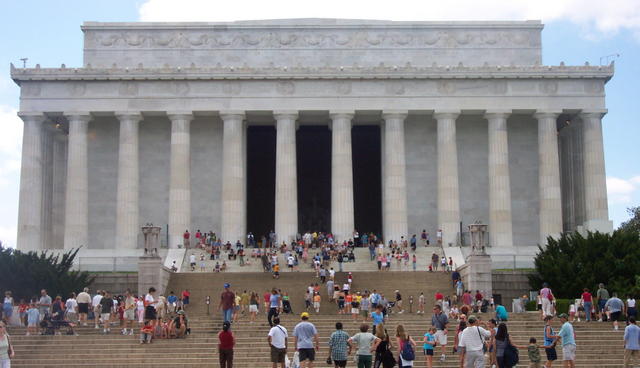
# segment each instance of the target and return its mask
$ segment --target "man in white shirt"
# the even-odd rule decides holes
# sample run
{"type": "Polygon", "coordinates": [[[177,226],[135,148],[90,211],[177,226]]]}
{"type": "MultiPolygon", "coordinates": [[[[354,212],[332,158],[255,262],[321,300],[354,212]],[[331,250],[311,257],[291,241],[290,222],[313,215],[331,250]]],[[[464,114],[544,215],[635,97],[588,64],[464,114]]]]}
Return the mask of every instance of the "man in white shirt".
{"type": "Polygon", "coordinates": [[[100,302],[103,296],[100,290],[95,291],[97,292],[95,296],[93,297],[92,302],[91,304],[94,312],[94,315],[95,329],[99,329],[99,322],[100,318],[101,310],[100,302]]]}
{"type": "Polygon", "coordinates": [[[273,320],[274,326],[270,330],[268,334],[268,340],[271,352],[270,354],[271,356],[272,367],[277,368],[278,363],[281,363],[281,368],[285,368],[285,358],[287,350],[287,342],[288,334],[286,328],[280,326],[280,320],[277,316],[273,320]]]}
{"type": "Polygon", "coordinates": [[[78,306],[79,321],[84,325],[82,326],[87,326],[87,319],[89,308],[90,303],[91,305],[91,297],[88,293],[89,289],[85,287],[82,292],[79,293],[76,299],[78,306]]]}
{"type": "Polygon", "coordinates": [[[196,265],[196,257],[193,253],[189,256],[190,264],[191,271],[195,271],[196,265]]]}
{"type": "Polygon", "coordinates": [[[329,272],[329,276],[330,280],[334,280],[335,278],[335,270],[332,268],[330,268],[329,272]]]}
{"type": "Polygon", "coordinates": [[[478,321],[477,317],[472,315],[468,319],[468,326],[461,334],[458,347],[462,348],[464,364],[464,368],[484,368],[485,365],[483,348],[485,340],[488,340],[491,336],[491,332],[479,325],[486,326],[486,323],[478,321]]]}
{"type": "Polygon", "coordinates": [[[77,322],[78,314],[78,304],[76,298],[76,294],[72,292],[69,298],[65,303],[66,311],[66,317],[69,322],[77,322]]]}

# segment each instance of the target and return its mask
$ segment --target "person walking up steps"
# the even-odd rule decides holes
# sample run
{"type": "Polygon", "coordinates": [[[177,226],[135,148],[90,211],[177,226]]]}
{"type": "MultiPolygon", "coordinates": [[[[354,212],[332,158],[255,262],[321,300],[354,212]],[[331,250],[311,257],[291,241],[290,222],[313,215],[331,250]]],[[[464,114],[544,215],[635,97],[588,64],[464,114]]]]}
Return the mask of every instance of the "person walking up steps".
{"type": "Polygon", "coordinates": [[[354,346],[357,348],[356,352],[357,368],[371,368],[372,364],[372,353],[376,351],[377,346],[380,342],[382,340],[369,332],[369,324],[362,324],[360,327],[360,332],[353,336],[348,340],[349,346],[349,354],[350,354],[354,346]]]}
{"type": "Polygon", "coordinates": [[[235,295],[230,289],[230,284],[225,282],[224,286],[224,290],[220,298],[219,306],[218,308],[222,311],[223,315],[223,322],[232,322],[232,314],[236,303],[235,300],[235,295]]]}
{"type": "Polygon", "coordinates": [[[348,356],[349,343],[348,345],[349,335],[343,331],[343,325],[341,322],[337,322],[335,325],[336,330],[330,336],[328,344],[329,346],[329,359],[333,361],[335,368],[342,368],[346,367],[348,356]]]}
{"type": "Polygon", "coordinates": [[[562,340],[563,360],[563,366],[566,368],[575,368],[576,350],[575,333],[572,325],[568,321],[568,315],[564,313],[559,316],[561,321],[563,324],[558,334],[562,340]]]}
{"type": "Polygon", "coordinates": [[[431,325],[437,329],[435,335],[437,343],[441,346],[441,354],[440,361],[444,362],[446,358],[447,333],[448,317],[443,313],[440,305],[436,304],[433,309],[433,315],[431,321],[431,325]]]}
{"type": "Polygon", "coordinates": [[[629,325],[625,328],[624,335],[624,346],[625,350],[624,355],[624,368],[630,367],[631,361],[637,362],[640,355],[640,327],[637,326],[635,317],[629,317],[629,325]]]}
{"type": "Polygon", "coordinates": [[[293,342],[299,354],[300,367],[306,366],[308,368],[313,368],[313,363],[315,360],[315,353],[320,349],[319,342],[318,333],[315,326],[309,322],[309,315],[306,311],[301,314],[301,322],[296,325],[293,332],[293,342]]]}
{"type": "Polygon", "coordinates": [[[272,365],[272,368],[277,368],[278,364],[280,364],[281,368],[285,368],[285,358],[287,351],[287,344],[288,334],[286,328],[280,326],[280,320],[277,316],[273,320],[274,326],[270,330],[268,334],[268,341],[270,348],[271,353],[270,353],[272,365]]]}

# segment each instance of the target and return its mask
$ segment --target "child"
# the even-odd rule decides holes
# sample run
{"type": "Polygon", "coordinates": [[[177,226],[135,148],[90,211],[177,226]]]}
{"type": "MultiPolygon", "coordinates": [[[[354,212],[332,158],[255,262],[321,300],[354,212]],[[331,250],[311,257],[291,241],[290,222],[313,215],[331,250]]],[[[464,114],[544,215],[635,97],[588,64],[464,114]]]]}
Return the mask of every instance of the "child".
{"type": "MultiPolygon", "coordinates": [[[[423,292],[421,292],[419,297],[418,300],[418,309],[417,314],[424,314],[425,308],[425,297],[423,292]]],[[[414,272],[415,270],[415,262],[414,264],[414,272]]],[[[415,260],[415,256],[414,254],[414,258],[415,260]]]]}
{"type": "Polygon", "coordinates": [[[149,343],[151,344],[154,331],[153,326],[151,325],[149,320],[145,320],[143,327],[141,328],[140,339],[140,344],[149,343]]]}
{"type": "Polygon", "coordinates": [[[32,302],[27,312],[27,320],[28,324],[27,331],[26,335],[28,336],[37,332],[37,327],[39,320],[40,313],[39,312],[35,304],[35,303],[32,302]]]}
{"type": "Polygon", "coordinates": [[[315,292],[315,294],[313,298],[313,303],[316,313],[319,313],[320,308],[321,298],[320,294],[317,292],[315,292]]]}
{"type": "Polygon", "coordinates": [[[569,316],[570,316],[569,320],[570,322],[574,322],[575,318],[576,310],[575,304],[570,304],[569,307],[569,316]]]}
{"type": "Polygon", "coordinates": [[[430,332],[424,334],[423,347],[424,354],[426,359],[426,368],[432,368],[433,361],[434,349],[436,342],[435,335],[437,331],[435,327],[431,327],[428,331],[430,332]]]}
{"type": "Polygon", "coordinates": [[[413,271],[416,271],[417,265],[417,258],[415,254],[414,254],[412,258],[412,265],[413,271]]]}
{"type": "Polygon", "coordinates": [[[20,322],[22,326],[26,326],[27,324],[26,317],[29,306],[25,301],[24,299],[21,299],[19,304],[18,313],[19,311],[20,322]]]}
{"type": "Polygon", "coordinates": [[[279,264],[276,263],[273,267],[273,278],[275,279],[279,279],[279,274],[280,268],[279,264]]]}
{"type": "Polygon", "coordinates": [[[532,368],[540,368],[541,366],[541,358],[539,350],[539,347],[536,342],[537,342],[535,337],[531,337],[529,343],[530,343],[528,347],[528,357],[530,361],[529,367],[532,368]]]}
{"type": "Polygon", "coordinates": [[[200,271],[203,272],[206,270],[206,265],[205,258],[204,254],[201,254],[200,257],[200,271]]]}
{"type": "Polygon", "coordinates": [[[219,262],[216,262],[214,270],[214,272],[219,273],[220,271],[220,266],[219,262]]]}

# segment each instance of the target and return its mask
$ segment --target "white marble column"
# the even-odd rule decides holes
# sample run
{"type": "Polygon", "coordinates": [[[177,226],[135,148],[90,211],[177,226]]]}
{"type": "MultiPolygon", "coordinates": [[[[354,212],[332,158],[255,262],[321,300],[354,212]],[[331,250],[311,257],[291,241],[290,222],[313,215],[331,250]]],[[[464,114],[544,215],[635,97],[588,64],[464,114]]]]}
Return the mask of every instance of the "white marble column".
{"type": "Polygon", "coordinates": [[[407,237],[408,230],[406,176],[405,146],[404,129],[404,123],[408,113],[407,111],[384,111],[382,116],[385,121],[385,162],[384,191],[383,189],[384,197],[384,225],[383,223],[385,241],[394,240],[399,242],[402,236],[407,237]]]}
{"type": "Polygon", "coordinates": [[[56,129],[54,136],[53,149],[53,184],[52,215],[52,247],[55,249],[64,249],[65,206],[67,171],[67,160],[68,138],[67,134],[60,129],[56,129]]]}
{"type": "Polygon", "coordinates": [[[352,151],[352,140],[351,136],[353,112],[332,112],[330,115],[331,119],[332,139],[331,208],[331,231],[338,241],[349,240],[352,236],[355,227],[354,222],[354,205],[353,182],[352,151]]]}
{"type": "Polygon", "coordinates": [[[445,247],[449,244],[457,245],[460,227],[460,211],[459,188],[458,166],[457,153],[456,120],[459,115],[459,111],[435,111],[434,118],[437,122],[437,163],[438,185],[437,191],[438,205],[438,226],[442,231],[442,242],[445,247]]]}
{"type": "Polygon", "coordinates": [[[222,112],[220,116],[223,122],[223,168],[222,199],[222,214],[221,237],[224,242],[228,241],[234,243],[239,240],[245,242],[246,226],[246,212],[245,187],[246,183],[244,161],[244,140],[243,138],[245,126],[244,121],[244,113],[240,112],[222,112]]]}
{"type": "Polygon", "coordinates": [[[43,197],[41,225],[42,249],[52,249],[53,223],[53,171],[54,135],[56,130],[53,125],[49,123],[45,123],[42,136],[43,162],[43,174],[42,185],[43,197]]]}
{"type": "Polygon", "coordinates": [[[488,121],[488,151],[489,201],[489,227],[490,245],[493,247],[513,247],[511,203],[508,145],[507,122],[510,112],[504,112],[486,112],[485,117],[488,121]]]}
{"type": "Polygon", "coordinates": [[[558,149],[558,142],[557,119],[560,112],[539,112],[534,115],[538,122],[538,148],[539,166],[538,170],[539,198],[539,244],[544,245],[548,236],[558,237],[562,232],[562,210],[560,176],[560,159],[558,149]]]}
{"type": "Polygon", "coordinates": [[[19,200],[18,228],[17,239],[17,249],[24,251],[33,251],[40,250],[42,246],[42,237],[41,230],[42,212],[43,154],[42,144],[43,126],[46,117],[41,113],[18,113],[24,123],[19,200]]]}
{"type": "Polygon", "coordinates": [[[602,118],[607,111],[583,111],[580,115],[583,125],[584,184],[585,198],[585,220],[584,227],[589,231],[611,232],[613,229],[613,225],[608,216],[608,209],[606,185],[606,177],[603,145],[602,124],[602,118]]]}
{"type": "Polygon", "coordinates": [[[288,243],[295,239],[298,227],[297,188],[296,145],[296,120],[298,116],[298,111],[277,111],[273,113],[276,120],[277,139],[276,144],[276,171],[275,204],[275,231],[280,241],[285,241],[288,243]]]}
{"type": "Polygon", "coordinates": [[[90,113],[66,113],[69,124],[68,156],[67,165],[67,178],[65,202],[65,219],[64,248],[67,249],[77,248],[81,246],[88,247],[88,134],[87,136],[89,122],[91,119],[90,113]]]}
{"type": "Polygon", "coordinates": [[[180,244],[183,244],[183,233],[187,230],[193,233],[191,227],[191,185],[190,180],[191,176],[190,171],[191,158],[190,151],[190,125],[193,115],[189,112],[167,112],[167,115],[171,122],[171,141],[170,176],[169,201],[169,247],[173,248],[180,244]]]}
{"type": "Polygon", "coordinates": [[[136,249],[138,245],[137,239],[140,232],[139,219],[139,123],[142,117],[139,113],[116,113],[116,116],[120,123],[119,134],[118,175],[116,213],[116,248],[121,249],[136,249]]]}

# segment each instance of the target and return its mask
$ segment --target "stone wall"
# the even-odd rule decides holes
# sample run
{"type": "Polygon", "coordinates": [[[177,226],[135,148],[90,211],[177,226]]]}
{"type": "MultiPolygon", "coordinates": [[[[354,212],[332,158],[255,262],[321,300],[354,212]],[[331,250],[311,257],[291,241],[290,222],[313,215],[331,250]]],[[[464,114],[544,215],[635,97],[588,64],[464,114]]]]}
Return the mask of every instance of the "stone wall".
{"type": "Polygon", "coordinates": [[[90,287],[92,295],[97,290],[107,290],[111,292],[120,294],[129,289],[136,293],[138,286],[138,274],[134,272],[132,273],[102,273],[92,274],[95,278],[94,282],[90,287]]]}
{"type": "Polygon", "coordinates": [[[493,291],[494,295],[498,294],[501,295],[502,301],[505,307],[511,311],[512,299],[520,297],[524,295],[529,295],[530,285],[529,287],[528,276],[532,271],[515,270],[507,271],[498,271],[494,270],[492,275],[493,291]]]}

